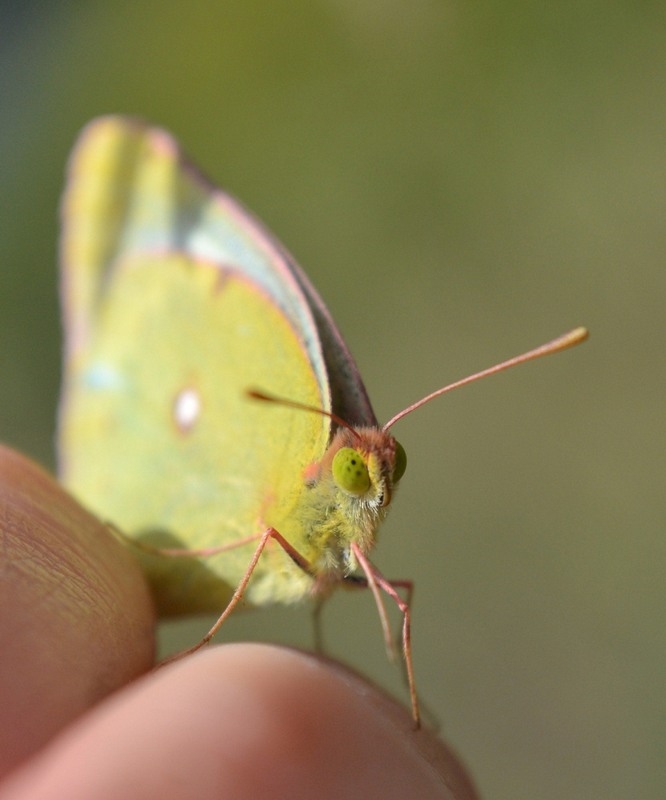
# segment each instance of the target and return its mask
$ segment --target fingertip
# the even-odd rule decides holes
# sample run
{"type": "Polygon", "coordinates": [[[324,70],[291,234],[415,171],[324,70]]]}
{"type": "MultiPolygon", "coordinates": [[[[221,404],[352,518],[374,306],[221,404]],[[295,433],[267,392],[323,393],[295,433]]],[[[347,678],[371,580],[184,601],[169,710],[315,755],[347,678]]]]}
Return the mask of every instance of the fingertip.
{"type": "Polygon", "coordinates": [[[274,798],[380,796],[385,799],[409,797],[472,800],[477,796],[457,758],[429,731],[414,731],[409,714],[354,675],[313,656],[265,645],[226,645],[178,662],[140,681],[105,704],[48,752],[32,776],[23,774],[19,793],[3,796],[3,800],[67,798],[169,798],[274,798]]]}
{"type": "Polygon", "coordinates": [[[93,704],[151,667],[154,646],[152,606],[146,585],[131,555],[114,539],[105,526],[89,514],[41,467],[13,450],[0,445],[0,538],[3,550],[3,573],[0,585],[0,705],[3,714],[0,729],[0,775],[39,748],[93,704]]]}

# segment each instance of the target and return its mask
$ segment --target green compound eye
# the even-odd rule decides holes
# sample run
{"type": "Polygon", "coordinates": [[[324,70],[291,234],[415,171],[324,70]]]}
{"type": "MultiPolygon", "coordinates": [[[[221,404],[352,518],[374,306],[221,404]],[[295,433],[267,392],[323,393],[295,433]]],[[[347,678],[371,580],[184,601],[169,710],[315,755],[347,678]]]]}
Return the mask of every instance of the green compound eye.
{"type": "Polygon", "coordinates": [[[407,461],[406,452],[401,444],[397,440],[396,442],[395,457],[393,473],[392,479],[394,484],[398,483],[406,471],[407,461]]]}
{"type": "Polygon", "coordinates": [[[341,489],[351,494],[359,496],[367,492],[370,487],[370,479],[367,467],[360,454],[352,448],[344,447],[339,450],[333,458],[332,469],[334,480],[341,489]]]}

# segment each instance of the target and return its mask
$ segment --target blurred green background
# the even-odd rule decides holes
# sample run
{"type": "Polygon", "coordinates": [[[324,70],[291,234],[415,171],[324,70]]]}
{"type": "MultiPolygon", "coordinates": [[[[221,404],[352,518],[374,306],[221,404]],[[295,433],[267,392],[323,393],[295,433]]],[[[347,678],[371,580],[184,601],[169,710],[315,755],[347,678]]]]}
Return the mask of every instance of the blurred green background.
{"type": "MultiPolygon", "coordinates": [[[[664,489],[664,332],[666,209],[666,15],[663,3],[581,0],[556,4],[371,0],[134,2],[28,3],[0,4],[0,437],[50,466],[61,347],[56,276],[57,212],[67,154],[81,125],[97,114],[118,111],[139,115],[170,128],[207,173],[254,209],[303,264],[331,309],[358,360],[380,420],[437,386],[545,341],[577,324],[589,325],[593,337],[583,347],[459,391],[404,420],[397,431],[411,460],[394,512],[383,530],[375,561],[389,576],[415,579],[414,657],[419,690],[487,798],[663,798],[666,790],[666,679],[664,489]]],[[[324,612],[330,651],[404,698],[398,672],[386,663],[371,598],[341,592],[324,612]]],[[[311,646],[308,608],[239,613],[220,639],[258,638],[311,646]]],[[[189,645],[206,626],[201,620],[170,626],[167,635],[189,645]]]]}

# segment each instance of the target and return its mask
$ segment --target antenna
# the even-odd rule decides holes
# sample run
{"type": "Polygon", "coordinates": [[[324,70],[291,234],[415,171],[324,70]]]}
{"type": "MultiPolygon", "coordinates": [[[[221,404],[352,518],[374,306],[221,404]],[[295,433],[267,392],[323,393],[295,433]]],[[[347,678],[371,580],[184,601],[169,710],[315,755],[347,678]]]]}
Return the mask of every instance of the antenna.
{"type": "Polygon", "coordinates": [[[250,398],[262,401],[275,403],[284,406],[306,411],[328,417],[338,425],[348,430],[355,436],[357,440],[361,439],[357,431],[347,422],[337,415],[333,413],[323,409],[286,398],[264,392],[263,390],[255,389],[249,389],[245,392],[250,398]]]}
{"type": "Polygon", "coordinates": [[[578,327],[549,342],[527,352],[509,359],[498,364],[443,387],[422,398],[396,414],[383,426],[383,430],[387,431],[399,420],[439,396],[480,379],[543,356],[559,352],[581,343],[589,337],[589,331],[583,327],[578,327]]]}

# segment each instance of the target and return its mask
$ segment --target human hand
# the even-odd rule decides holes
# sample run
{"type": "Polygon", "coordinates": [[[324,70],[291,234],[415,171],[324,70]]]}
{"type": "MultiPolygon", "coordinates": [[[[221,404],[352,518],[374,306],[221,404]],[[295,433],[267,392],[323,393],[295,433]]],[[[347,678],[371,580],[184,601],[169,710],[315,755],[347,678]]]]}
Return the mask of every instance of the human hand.
{"type": "Polygon", "coordinates": [[[425,730],[414,731],[409,713],[355,675],[324,659],[273,646],[236,644],[215,647],[151,673],[154,654],[153,613],[145,583],[130,553],[35,464],[0,446],[0,542],[2,546],[0,594],[0,706],[3,712],[0,727],[0,800],[114,800],[212,798],[293,798],[364,797],[474,800],[477,796],[460,763],[441,741],[425,730]]]}

